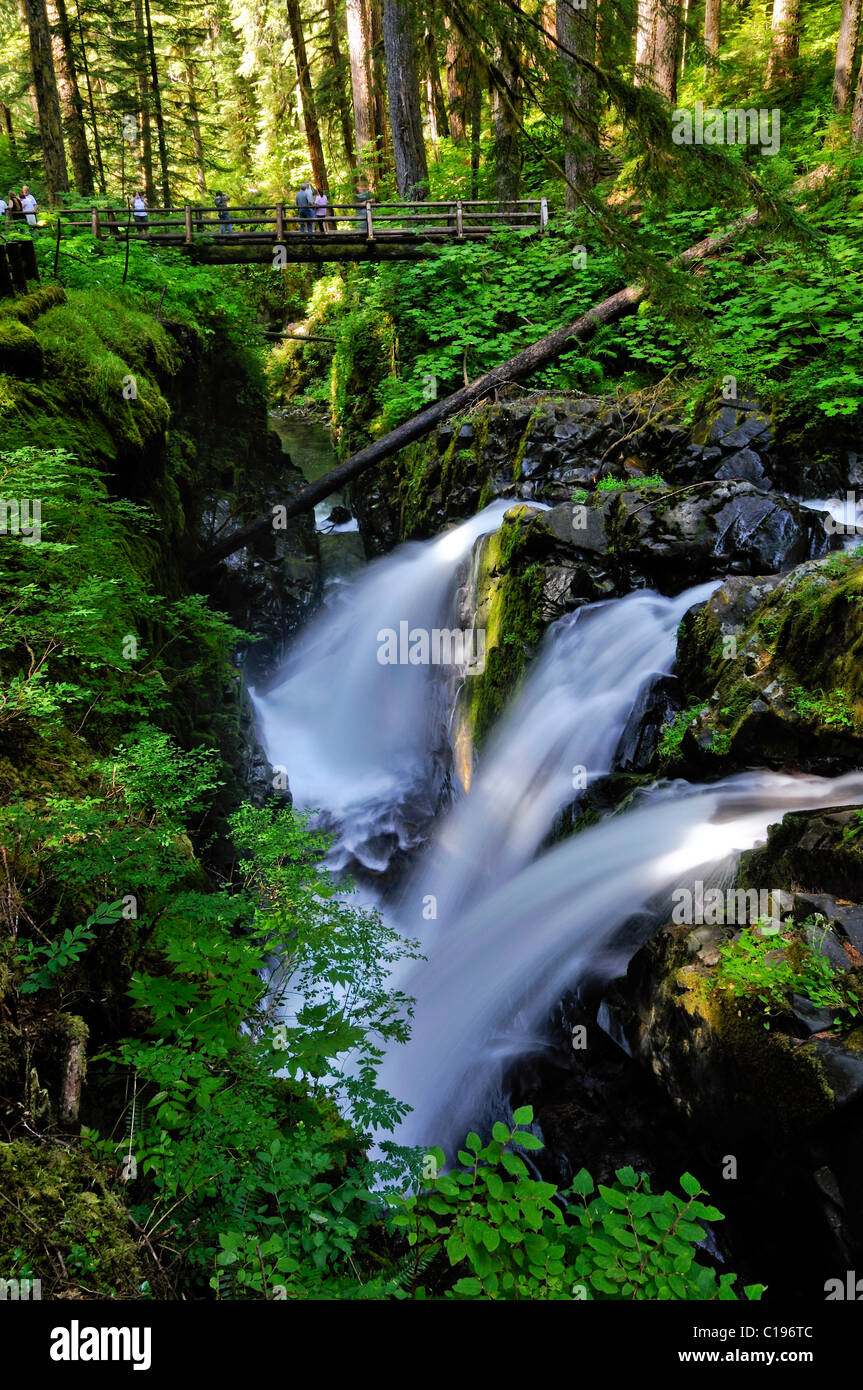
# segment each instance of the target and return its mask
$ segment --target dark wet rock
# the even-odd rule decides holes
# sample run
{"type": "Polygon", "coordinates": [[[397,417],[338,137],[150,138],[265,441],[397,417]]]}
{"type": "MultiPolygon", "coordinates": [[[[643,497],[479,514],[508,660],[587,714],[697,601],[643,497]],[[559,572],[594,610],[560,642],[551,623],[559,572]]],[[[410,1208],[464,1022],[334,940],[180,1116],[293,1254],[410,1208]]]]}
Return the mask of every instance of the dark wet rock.
{"type": "Polygon", "coordinates": [[[750,482],[761,491],[769,491],[771,484],[760,456],[751,449],[742,449],[724,460],[716,470],[715,476],[720,479],[742,479],[750,482]]]}
{"type": "Polygon", "coordinates": [[[631,711],[612,762],[613,769],[629,773],[646,772],[654,762],[659,740],[666,725],[670,723],[679,708],[679,683],[674,676],[658,676],[648,683],[639,694],[631,711]]]}
{"type": "MultiPolygon", "coordinates": [[[[843,938],[863,960],[863,907],[847,901],[840,901],[830,895],[815,893],[797,893],[795,897],[794,920],[803,920],[808,917],[819,914],[836,927],[843,938]]],[[[842,947],[845,961],[839,962],[835,956],[830,956],[834,963],[848,964],[849,953],[842,947]]]]}
{"type": "Polygon", "coordinates": [[[333,525],[344,525],[350,522],[351,516],[349,509],[341,504],[333,507],[326,518],[327,522],[333,525]]]}
{"type": "Polygon", "coordinates": [[[790,884],[817,893],[832,893],[854,904],[863,901],[863,836],[859,808],[843,808],[787,812],[779,823],[770,827],[766,844],[742,854],[740,864],[740,880],[744,887],[767,888],[776,885],[790,884]]]}

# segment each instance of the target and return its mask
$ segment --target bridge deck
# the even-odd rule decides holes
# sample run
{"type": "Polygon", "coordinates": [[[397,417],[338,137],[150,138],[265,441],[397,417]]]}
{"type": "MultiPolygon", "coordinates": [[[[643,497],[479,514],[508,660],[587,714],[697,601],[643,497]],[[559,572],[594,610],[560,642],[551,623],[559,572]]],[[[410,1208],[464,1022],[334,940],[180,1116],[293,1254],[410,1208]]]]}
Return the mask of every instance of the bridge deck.
{"type": "Polygon", "coordinates": [[[153,246],[169,246],[188,251],[194,259],[207,263],[272,263],[415,259],[422,258],[438,245],[481,240],[506,228],[543,232],[549,219],[545,199],[530,199],[506,204],[458,199],[447,202],[329,204],[326,216],[302,217],[288,205],[245,205],[220,213],[214,208],[187,204],[181,209],[149,209],[146,218],[135,219],[130,209],[71,210],[61,214],[57,233],[90,230],[94,236],[137,240],[153,246]]]}

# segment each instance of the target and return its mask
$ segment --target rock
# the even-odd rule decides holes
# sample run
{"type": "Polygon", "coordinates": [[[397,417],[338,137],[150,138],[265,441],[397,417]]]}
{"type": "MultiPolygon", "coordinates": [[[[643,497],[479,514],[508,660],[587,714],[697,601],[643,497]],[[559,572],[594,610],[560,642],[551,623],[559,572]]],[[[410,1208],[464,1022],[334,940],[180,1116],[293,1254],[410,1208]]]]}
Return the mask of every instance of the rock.
{"type": "Polygon", "coordinates": [[[344,525],[350,522],[351,518],[351,514],[348,508],[344,506],[338,505],[333,507],[327,517],[327,521],[333,525],[344,525]]]}
{"type": "Polygon", "coordinates": [[[802,1026],[805,1036],[828,1030],[832,1026],[834,1011],[818,1007],[805,997],[798,994],[792,994],[791,1001],[793,1016],[802,1026]]]}
{"type": "Polygon", "coordinates": [[[715,472],[718,479],[743,479],[750,482],[761,491],[768,491],[771,485],[760,456],[751,449],[742,449],[728,457],[715,472]]]}
{"type": "Polygon", "coordinates": [[[646,772],[652,765],[663,730],[671,721],[679,708],[679,684],[674,676],[657,676],[643,688],[635,701],[612,761],[612,769],[627,772],[646,772]]]}
{"type": "Polygon", "coordinates": [[[851,1050],[836,1038],[815,1038],[811,1044],[816,1050],[834,1098],[836,1108],[846,1106],[860,1099],[863,1094],[863,1053],[851,1050]]]}

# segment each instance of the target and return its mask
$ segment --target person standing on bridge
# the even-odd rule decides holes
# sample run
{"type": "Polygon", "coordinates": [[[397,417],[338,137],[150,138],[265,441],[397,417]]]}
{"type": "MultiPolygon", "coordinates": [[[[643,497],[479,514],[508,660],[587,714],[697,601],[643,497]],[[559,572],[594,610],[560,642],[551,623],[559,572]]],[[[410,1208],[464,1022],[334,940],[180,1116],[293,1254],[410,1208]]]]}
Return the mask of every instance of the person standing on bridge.
{"type": "Polygon", "coordinates": [[[315,195],[314,204],[316,230],[321,233],[325,233],[328,229],[329,225],[327,221],[329,210],[328,194],[322,190],[315,195]]]}
{"type": "Polygon", "coordinates": [[[132,208],[134,220],[137,228],[144,229],[148,226],[148,212],[146,199],[143,191],[139,191],[135,195],[132,201],[132,208]]]}
{"type": "Polygon", "coordinates": [[[229,200],[227,195],[221,191],[217,191],[214,195],[214,205],[217,211],[220,225],[220,234],[233,234],[233,229],[229,209],[229,200]]]}
{"type": "Polygon", "coordinates": [[[25,215],[27,223],[32,227],[36,227],[37,223],[37,218],[36,214],[38,205],[35,197],[30,191],[28,185],[22,185],[21,206],[25,215]]]}
{"type": "Polygon", "coordinates": [[[314,211],[315,195],[311,183],[306,179],[301,186],[296,196],[296,204],[300,221],[300,230],[304,233],[312,233],[314,229],[314,211]]]}
{"type": "Polygon", "coordinates": [[[358,212],[357,227],[360,232],[365,232],[367,228],[366,211],[366,204],[372,200],[373,196],[366,179],[360,178],[356,186],[354,202],[358,212]]]}

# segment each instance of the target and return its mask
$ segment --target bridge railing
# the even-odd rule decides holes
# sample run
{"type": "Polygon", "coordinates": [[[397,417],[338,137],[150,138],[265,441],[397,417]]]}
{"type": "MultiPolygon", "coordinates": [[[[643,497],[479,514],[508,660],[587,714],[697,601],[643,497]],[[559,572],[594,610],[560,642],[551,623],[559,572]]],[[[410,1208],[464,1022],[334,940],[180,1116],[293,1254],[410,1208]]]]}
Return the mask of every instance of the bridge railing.
{"type": "Polygon", "coordinates": [[[281,240],[314,233],[375,239],[381,237],[463,240],[481,238],[507,227],[544,230],[549,220],[546,199],[538,198],[507,203],[488,200],[432,200],[410,203],[396,202],[328,203],[325,213],[310,208],[303,216],[294,204],[239,205],[220,212],[214,205],[186,204],[181,208],[149,208],[144,216],[136,217],[129,208],[77,209],[61,213],[61,222],[74,230],[89,229],[96,238],[130,234],[170,244],[192,243],[196,238],[231,235],[247,240],[281,240]]]}

